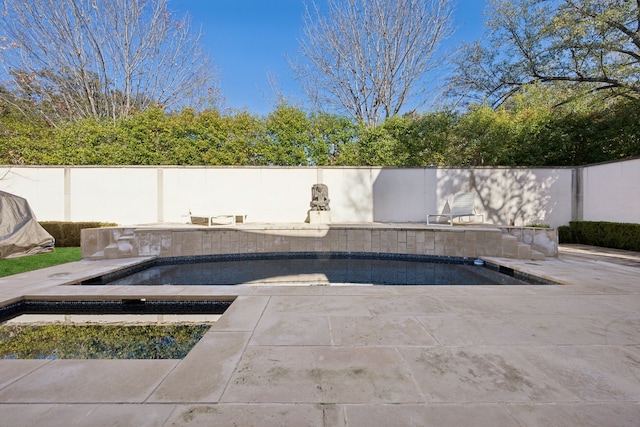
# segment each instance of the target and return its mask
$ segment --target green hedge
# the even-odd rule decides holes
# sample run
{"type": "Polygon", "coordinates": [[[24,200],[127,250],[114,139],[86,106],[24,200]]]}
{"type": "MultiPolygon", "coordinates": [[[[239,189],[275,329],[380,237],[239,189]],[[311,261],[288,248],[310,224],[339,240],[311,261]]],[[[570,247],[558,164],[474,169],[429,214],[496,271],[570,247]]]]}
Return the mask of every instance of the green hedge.
{"type": "Polygon", "coordinates": [[[118,225],[114,223],[86,222],[40,222],[44,229],[55,238],[55,247],[81,247],[81,230],[87,228],[98,228],[118,225]]]}
{"type": "Polygon", "coordinates": [[[571,227],[569,226],[561,226],[557,228],[558,235],[558,239],[560,244],[567,243],[575,243],[571,231],[571,227]]]}
{"type": "Polygon", "coordinates": [[[562,166],[590,164],[640,156],[640,101],[630,100],[603,103],[600,98],[582,98],[578,105],[570,102],[549,109],[549,97],[533,87],[530,96],[515,97],[510,107],[495,109],[487,105],[470,105],[466,112],[447,109],[419,114],[394,115],[375,127],[367,126],[348,117],[324,112],[310,112],[280,101],[273,111],[263,117],[244,111],[208,109],[199,111],[186,107],[180,111],[167,111],[158,107],[120,118],[88,119],[51,124],[41,119],[38,105],[31,105],[31,98],[25,98],[23,104],[33,108],[35,116],[0,100],[0,164],[51,165],[172,165],[321,166],[473,166],[562,166]]]}
{"type": "Polygon", "coordinates": [[[558,228],[559,239],[560,243],[577,243],[604,247],[636,251],[640,251],[640,224],[604,222],[578,221],[572,221],[569,226],[563,226],[558,228]]]}

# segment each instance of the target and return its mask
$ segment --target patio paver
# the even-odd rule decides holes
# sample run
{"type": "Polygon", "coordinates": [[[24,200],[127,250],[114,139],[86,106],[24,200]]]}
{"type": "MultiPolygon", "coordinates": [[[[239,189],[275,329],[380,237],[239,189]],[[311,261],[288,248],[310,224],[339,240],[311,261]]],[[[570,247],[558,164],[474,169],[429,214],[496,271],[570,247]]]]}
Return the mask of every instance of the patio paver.
{"type": "Polygon", "coordinates": [[[21,426],[90,425],[175,426],[217,425],[402,426],[515,426],[636,426],[640,417],[640,269],[640,254],[569,246],[561,248],[560,257],[537,262],[490,258],[485,259],[565,284],[542,286],[325,286],[265,285],[226,287],[146,287],[134,288],[64,285],[96,271],[107,271],[135,261],[84,261],[1,279],[0,296],[4,302],[25,295],[36,297],[80,297],[148,295],[170,298],[225,296],[236,298],[232,306],[183,360],[88,360],[0,360],[0,425],[21,426]]]}

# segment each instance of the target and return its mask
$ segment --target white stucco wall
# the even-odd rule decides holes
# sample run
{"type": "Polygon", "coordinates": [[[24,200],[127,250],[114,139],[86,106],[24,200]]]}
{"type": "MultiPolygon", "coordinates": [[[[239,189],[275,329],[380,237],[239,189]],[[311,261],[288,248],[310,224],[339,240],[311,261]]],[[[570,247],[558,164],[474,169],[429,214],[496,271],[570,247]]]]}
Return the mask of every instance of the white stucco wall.
{"type": "Polygon", "coordinates": [[[525,226],[531,224],[548,224],[554,227],[562,225],[567,225],[572,217],[572,169],[567,168],[549,169],[510,168],[488,169],[471,169],[471,178],[472,188],[478,192],[480,200],[480,205],[484,208],[486,222],[498,224],[508,224],[512,220],[516,226],[525,226]]]}
{"type": "Polygon", "coordinates": [[[435,208],[436,173],[435,169],[416,168],[402,169],[384,168],[386,169],[375,169],[372,183],[373,195],[373,220],[380,222],[425,222],[428,214],[435,208]]]}
{"type": "Polygon", "coordinates": [[[38,221],[64,220],[65,204],[65,168],[61,167],[42,168],[38,167],[6,167],[0,166],[0,190],[21,196],[27,199],[38,221]]]}
{"type": "Polygon", "coordinates": [[[583,197],[583,221],[602,221],[636,223],[640,223],[640,159],[631,160],[590,166],[583,169],[582,181],[584,190],[583,197]]]}
{"type": "Polygon", "coordinates": [[[156,168],[132,168],[128,167],[90,168],[70,168],[69,192],[70,196],[70,221],[88,221],[113,222],[120,224],[135,224],[156,222],[156,208],[157,202],[156,177],[156,168]]]}
{"type": "MultiPolygon", "coordinates": [[[[425,222],[427,214],[442,212],[448,198],[456,192],[475,190],[479,196],[476,203],[477,212],[485,214],[485,222],[504,225],[513,220],[517,226],[543,222],[554,227],[568,224],[576,215],[574,187],[575,168],[386,168],[364,167],[291,168],[281,167],[43,167],[28,166],[7,167],[0,166],[0,189],[27,198],[40,221],[101,221],[129,225],[161,222],[186,224],[188,212],[210,214],[247,214],[250,222],[304,222],[309,206],[312,185],[316,183],[328,184],[332,221],[337,223],[360,222],[425,222]]],[[[640,160],[584,167],[581,190],[583,219],[640,223],[640,160]]]]}
{"type": "Polygon", "coordinates": [[[195,167],[197,168],[162,168],[164,221],[169,222],[184,222],[189,210],[193,213],[247,214],[250,221],[257,222],[301,222],[305,219],[311,192],[311,186],[316,183],[316,170],[311,168],[213,168],[195,167]],[[306,206],[303,201],[308,199],[306,206]]]}
{"type": "Polygon", "coordinates": [[[373,186],[376,170],[369,168],[320,168],[317,177],[318,181],[311,184],[300,196],[305,202],[305,216],[311,200],[311,185],[322,182],[328,186],[332,221],[337,222],[370,222],[374,220],[373,209],[373,186]]]}

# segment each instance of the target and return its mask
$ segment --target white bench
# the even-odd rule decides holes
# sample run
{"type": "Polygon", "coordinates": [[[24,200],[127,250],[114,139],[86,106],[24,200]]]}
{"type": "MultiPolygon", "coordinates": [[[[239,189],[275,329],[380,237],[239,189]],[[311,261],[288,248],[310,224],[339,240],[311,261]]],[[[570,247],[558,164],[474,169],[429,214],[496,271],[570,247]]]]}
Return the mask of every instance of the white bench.
{"type": "Polygon", "coordinates": [[[247,215],[245,214],[230,214],[208,215],[199,214],[190,212],[190,218],[191,224],[198,225],[204,225],[208,226],[219,225],[233,225],[237,223],[245,223],[247,215]]]}

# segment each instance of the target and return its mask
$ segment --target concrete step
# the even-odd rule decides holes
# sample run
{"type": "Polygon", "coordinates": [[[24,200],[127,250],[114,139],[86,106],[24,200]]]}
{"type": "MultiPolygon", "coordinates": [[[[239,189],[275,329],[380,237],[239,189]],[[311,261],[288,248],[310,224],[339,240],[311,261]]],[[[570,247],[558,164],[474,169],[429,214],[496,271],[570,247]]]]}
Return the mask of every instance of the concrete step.
{"type": "Polygon", "coordinates": [[[517,258],[518,252],[518,242],[517,237],[506,234],[502,234],[502,251],[503,257],[510,258],[517,258]]]}
{"type": "Polygon", "coordinates": [[[117,243],[112,243],[104,248],[104,258],[109,259],[115,259],[119,258],[119,254],[118,245],[117,243]]]}
{"type": "Polygon", "coordinates": [[[531,247],[529,244],[518,242],[517,247],[517,254],[516,258],[519,259],[531,259],[531,247]]]}
{"type": "Polygon", "coordinates": [[[503,257],[509,258],[542,261],[545,259],[544,254],[536,250],[532,249],[530,244],[519,242],[517,237],[509,234],[503,234],[502,239],[503,257]]]}
{"type": "Polygon", "coordinates": [[[530,259],[532,260],[539,261],[544,261],[545,259],[545,255],[537,250],[531,249],[531,255],[530,259]]]}

